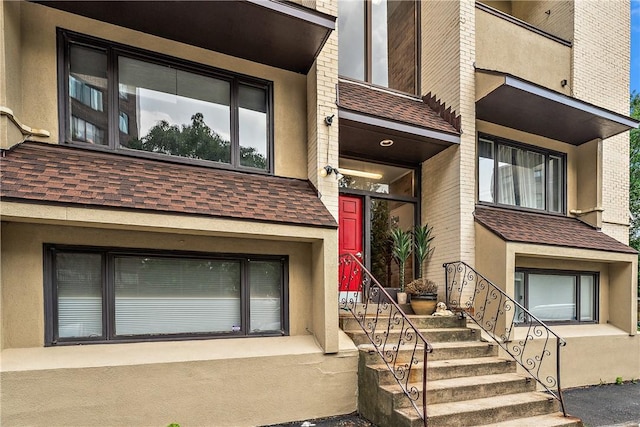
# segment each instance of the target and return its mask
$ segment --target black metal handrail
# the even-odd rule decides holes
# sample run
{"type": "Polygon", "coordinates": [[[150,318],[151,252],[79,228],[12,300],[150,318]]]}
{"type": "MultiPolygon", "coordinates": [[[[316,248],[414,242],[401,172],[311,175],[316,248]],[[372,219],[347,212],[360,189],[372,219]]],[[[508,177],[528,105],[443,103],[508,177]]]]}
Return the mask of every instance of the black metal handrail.
{"type": "Polygon", "coordinates": [[[485,332],[552,396],[559,401],[563,414],[567,416],[563,399],[560,378],[560,348],[566,345],[565,341],[529,311],[486,278],[463,261],[444,263],[445,273],[447,306],[453,310],[461,310],[485,332]],[[515,326],[526,332],[523,339],[512,340],[515,326]],[[542,371],[553,370],[553,361],[555,357],[555,376],[542,371]],[[539,341],[534,344],[534,339],[539,341]],[[555,346],[551,343],[555,340],[555,346]]]}
{"type": "Polygon", "coordinates": [[[422,420],[425,426],[427,425],[426,396],[427,368],[427,354],[434,350],[426,339],[384,288],[353,254],[342,254],[339,258],[339,304],[340,308],[351,312],[388,368],[422,420]],[[420,390],[410,383],[411,373],[420,366],[420,354],[422,354],[422,408],[417,407],[420,395],[420,390]],[[410,354],[410,359],[399,358],[400,350],[410,354]]]}

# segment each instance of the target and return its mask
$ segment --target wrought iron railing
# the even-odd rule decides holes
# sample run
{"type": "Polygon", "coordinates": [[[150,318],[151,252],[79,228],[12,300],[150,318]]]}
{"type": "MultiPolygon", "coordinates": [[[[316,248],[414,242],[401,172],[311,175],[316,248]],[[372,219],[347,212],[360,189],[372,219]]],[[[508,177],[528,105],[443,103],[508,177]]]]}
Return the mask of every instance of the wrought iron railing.
{"type": "Polygon", "coordinates": [[[418,329],[383,287],[353,254],[342,254],[339,259],[339,303],[340,309],[348,310],[358,322],[373,346],[399,385],[426,426],[427,422],[426,400],[427,364],[427,354],[433,351],[432,347],[418,329]],[[417,371],[422,366],[422,394],[417,386],[410,381],[413,372],[417,371]]]}
{"type": "Polygon", "coordinates": [[[462,261],[444,264],[446,279],[446,297],[449,308],[453,310],[461,310],[485,332],[552,396],[559,401],[563,414],[567,416],[563,399],[560,378],[560,348],[566,345],[565,341],[528,310],[467,264],[462,261]],[[519,336],[515,338],[516,327],[519,336]]]}

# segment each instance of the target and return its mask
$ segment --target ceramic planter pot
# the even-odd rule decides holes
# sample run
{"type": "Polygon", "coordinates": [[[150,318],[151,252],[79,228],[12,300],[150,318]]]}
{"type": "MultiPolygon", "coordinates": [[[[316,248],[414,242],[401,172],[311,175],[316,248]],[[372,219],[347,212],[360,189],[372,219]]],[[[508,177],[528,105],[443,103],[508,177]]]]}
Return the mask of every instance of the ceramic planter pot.
{"type": "Polygon", "coordinates": [[[417,295],[413,294],[411,298],[411,307],[415,314],[420,315],[431,315],[435,311],[437,303],[437,295],[433,294],[421,295],[417,295]]]}

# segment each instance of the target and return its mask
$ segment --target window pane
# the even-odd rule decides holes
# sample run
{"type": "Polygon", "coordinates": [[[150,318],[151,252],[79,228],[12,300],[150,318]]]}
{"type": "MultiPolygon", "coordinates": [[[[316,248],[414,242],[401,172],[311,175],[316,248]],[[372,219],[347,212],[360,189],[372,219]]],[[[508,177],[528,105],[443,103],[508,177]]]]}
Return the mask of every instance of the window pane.
{"type": "MultiPolygon", "coordinates": [[[[525,294],[524,290],[525,288],[525,276],[523,272],[516,272],[515,275],[514,293],[516,302],[517,302],[524,307],[526,307],[526,304],[524,296],[525,294]]],[[[518,306],[516,306],[515,311],[515,322],[522,322],[529,319],[524,319],[524,313],[522,309],[518,306]]]]}
{"type": "Polygon", "coordinates": [[[360,0],[343,0],[338,2],[338,25],[340,37],[339,38],[339,73],[341,76],[348,77],[360,80],[365,80],[365,19],[364,2],[360,0]]]}
{"type": "Polygon", "coordinates": [[[71,132],[72,141],[78,141],[104,145],[108,144],[107,132],[108,126],[108,116],[106,107],[108,103],[107,80],[107,56],[103,51],[79,46],[73,44],[70,49],[69,104],[71,132]],[[85,133],[85,122],[101,132],[85,133]],[[81,120],[84,125],[78,126],[81,120]]]}
{"type": "Polygon", "coordinates": [[[281,314],[282,310],[281,304],[282,298],[282,267],[280,261],[251,261],[249,265],[250,297],[250,332],[255,333],[267,331],[278,331],[282,330],[281,314]]]}
{"type": "Polygon", "coordinates": [[[241,330],[240,301],[240,262],[215,260],[129,256],[115,257],[114,285],[115,289],[115,330],[117,335],[225,332],[235,332],[241,330]]]}
{"type": "MultiPolygon", "coordinates": [[[[371,219],[371,233],[370,237],[371,267],[373,275],[384,287],[399,287],[399,267],[392,257],[392,246],[390,238],[391,229],[399,228],[403,230],[411,230],[414,226],[416,204],[372,198],[370,207],[371,219]]],[[[410,256],[406,261],[405,268],[405,283],[410,282],[414,276],[414,257],[410,256]]]]}
{"type": "Polygon", "coordinates": [[[595,296],[595,277],[592,275],[580,275],[580,321],[591,321],[595,320],[595,306],[594,302],[595,296]]]}
{"type": "Polygon", "coordinates": [[[398,1],[384,1],[372,1],[372,82],[377,84],[408,93],[415,93],[416,57],[415,26],[415,2],[402,0],[398,1]]]}
{"type": "Polygon", "coordinates": [[[478,169],[478,179],[479,200],[494,203],[494,143],[491,141],[480,139],[478,146],[478,154],[479,158],[478,169]]]}
{"type": "Polygon", "coordinates": [[[339,182],[339,187],[369,191],[370,192],[402,196],[415,197],[415,187],[414,170],[412,169],[380,164],[344,158],[340,158],[339,163],[339,170],[343,175],[339,182]]]}
{"type": "Polygon", "coordinates": [[[498,146],[498,203],[538,209],[545,209],[545,191],[544,158],[542,154],[507,146],[498,146]]]}
{"type": "Polygon", "coordinates": [[[243,85],[239,85],[239,134],[240,156],[240,165],[245,166],[266,169],[268,168],[267,139],[268,130],[267,125],[267,103],[266,90],[263,88],[259,88],[243,85]]]}
{"type": "Polygon", "coordinates": [[[191,158],[230,163],[231,159],[230,140],[230,84],[226,81],[203,76],[179,70],[169,67],[123,57],[119,59],[119,89],[127,96],[119,96],[119,113],[125,113],[129,118],[129,135],[120,134],[120,145],[128,148],[191,158]]]}
{"type": "Polygon", "coordinates": [[[529,310],[537,317],[541,320],[546,321],[576,320],[576,277],[572,276],[537,274],[529,274],[529,282],[528,286],[529,298],[529,310]]]}
{"type": "Polygon", "coordinates": [[[563,206],[563,202],[562,198],[563,192],[563,163],[561,158],[556,156],[550,156],[548,169],[549,173],[548,183],[549,193],[549,210],[553,212],[562,212],[563,206]]]}
{"type": "Polygon", "coordinates": [[[62,338],[75,337],[98,337],[103,335],[102,318],[102,258],[100,254],[75,253],[63,253],[56,254],[55,262],[58,304],[58,336],[62,338]]]}

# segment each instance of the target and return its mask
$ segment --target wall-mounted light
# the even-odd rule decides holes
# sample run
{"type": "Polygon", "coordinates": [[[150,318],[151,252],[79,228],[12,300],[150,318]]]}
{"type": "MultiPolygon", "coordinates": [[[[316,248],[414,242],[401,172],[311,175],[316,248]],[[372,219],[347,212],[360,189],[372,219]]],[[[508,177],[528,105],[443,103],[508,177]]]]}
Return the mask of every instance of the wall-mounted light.
{"type": "Polygon", "coordinates": [[[561,79],[561,86],[563,87],[567,86],[568,82],[567,79],[563,79],[562,81],[561,79]]]}
{"type": "Polygon", "coordinates": [[[356,170],[341,168],[341,172],[345,175],[360,177],[370,179],[377,180],[381,179],[383,175],[379,173],[368,172],[364,171],[356,170]]]}
{"type": "Polygon", "coordinates": [[[336,168],[335,168],[330,165],[325,165],[320,171],[320,175],[323,177],[330,176],[328,175],[335,174],[337,180],[343,179],[342,178],[344,177],[342,173],[336,168]]]}
{"type": "Polygon", "coordinates": [[[324,120],[326,125],[329,126],[331,126],[333,122],[333,119],[335,115],[336,114],[330,116],[326,116],[324,120]]]}

